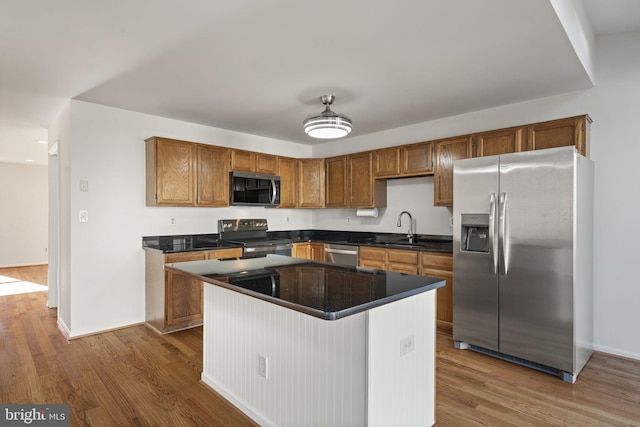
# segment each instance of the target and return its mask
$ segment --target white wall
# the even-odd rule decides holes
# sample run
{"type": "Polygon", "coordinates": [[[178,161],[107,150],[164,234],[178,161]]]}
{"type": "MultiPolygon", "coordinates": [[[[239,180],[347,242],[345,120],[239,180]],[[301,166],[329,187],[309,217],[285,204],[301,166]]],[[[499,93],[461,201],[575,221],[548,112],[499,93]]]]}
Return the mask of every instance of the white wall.
{"type": "Polygon", "coordinates": [[[450,225],[452,214],[452,208],[433,206],[433,177],[425,177],[396,179],[387,181],[387,208],[378,208],[378,217],[356,217],[356,209],[325,209],[313,211],[313,227],[319,229],[399,233],[407,233],[409,226],[408,218],[405,214],[402,219],[401,228],[397,227],[398,215],[405,210],[412,214],[415,233],[422,234],[452,235],[452,229],[450,225]],[[350,223],[346,219],[350,217],[350,223]]]}
{"type": "MultiPolygon", "coordinates": [[[[597,350],[640,359],[640,343],[636,329],[640,322],[640,310],[636,307],[640,297],[640,281],[636,269],[640,256],[640,248],[633,237],[634,226],[640,217],[640,170],[637,165],[640,154],[640,146],[636,124],[640,110],[640,32],[600,37],[596,39],[595,64],[596,83],[594,88],[427,122],[406,127],[321,145],[314,148],[314,157],[325,157],[383,147],[427,140],[589,113],[593,120],[590,157],[595,161],[595,263],[594,267],[595,289],[595,341],[597,350]]],[[[444,229],[443,221],[447,215],[435,212],[445,208],[423,207],[411,192],[400,190],[398,194],[402,201],[389,203],[390,208],[400,204],[392,213],[389,208],[377,220],[386,231],[393,231],[396,219],[395,212],[401,209],[423,211],[418,217],[418,228],[421,233],[444,229]]],[[[345,229],[345,213],[335,214],[331,218],[321,219],[319,212],[314,215],[314,227],[345,229]]],[[[358,220],[351,229],[367,229],[368,225],[358,220]]],[[[433,185],[425,182],[425,187],[433,185]]]]}
{"type": "MultiPolygon", "coordinates": [[[[54,138],[60,138],[61,190],[61,211],[70,221],[68,230],[61,230],[60,319],[71,337],[132,324],[144,321],[144,254],[141,246],[142,236],[217,232],[217,220],[221,218],[266,217],[272,230],[311,227],[311,212],[302,210],[282,210],[251,207],[209,208],[145,207],[145,139],[155,135],[210,144],[233,147],[297,157],[309,157],[312,153],[308,146],[222,130],[73,100],[69,113],[70,131],[66,137],[60,130],[54,138]],[[89,211],[89,221],[81,224],[78,219],[80,209],[89,211]],[[79,192],[79,180],[88,180],[88,192],[79,192]],[[176,226],[169,224],[170,217],[176,217],[176,226]],[[70,248],[69,255],[63,251],[67,244],[70,248]],[[287,215],[291,222],[284,222],[287,215]]],[[[63,116],[56,128],[64,129],[67,118],[63,116]]]]}
{"type": "Polygon", "coordinates": [[[37,165],[28,165],[0,162],[0,243],[0,267],[48,264],[48,203],[47,166],[37,165]]]}
{"type": "MultiPolygon", "coordinates": [[[[73,303],[70,316],[73,320],[72,336],[140,322],[144,318],[142,236],[216,231],[216,219],[223,217],[257,216],[263,213],[275,229],[324,228],[346,229],[346,211],[269,210],[223,209],[147,208],[144,204],[144,138],[156,135],[298,157],[324,157],[564,117],[588,113],[593,118],[591,156],[596,165],[595,198],[595,340],[597,349],[640,359],[640,341],[635,330],[640,321],[640,312],[636,306],[640,298],[640,286],[635,266],[640,258],[640,250],[632,237],[633,225],[640,216],[640,174],[636,165],[640,152],[635,124],[640,110],[640,33],[596,38],[595,88],[491,109],[316,146],[311,152],[304,146],[216,129],[75,101],[71,105],[72,161],[70,167],[70,182],[65,191],[70,195],[71,232],[62,235],[70,243],[70,291],[73,303]],[[89,210],[89,224],[77,223],[79,209],[89,210]],[[89,180],[89,193],[78,193],[79,179],[89,180]],[[167,223],[172,215],[179,221],[174,228],[167,223]],[[288,225],[282,221],[282,211],[292,218],[288,225]]],[[[389,206],[377,221],[383,231],[396,232],[397,212],[402,209],[416,212],[418,232],[443,234],[448,228],[449,209],[433,207],[430,194],[432,183],[426,180],[416,185],[425,193],[424,205],[415,195],[416,189],[408,191],[403,187],[389,193],[389,206]]],[[[369,229],[372,225],[358,218],[349,230],[369,229]]]]}

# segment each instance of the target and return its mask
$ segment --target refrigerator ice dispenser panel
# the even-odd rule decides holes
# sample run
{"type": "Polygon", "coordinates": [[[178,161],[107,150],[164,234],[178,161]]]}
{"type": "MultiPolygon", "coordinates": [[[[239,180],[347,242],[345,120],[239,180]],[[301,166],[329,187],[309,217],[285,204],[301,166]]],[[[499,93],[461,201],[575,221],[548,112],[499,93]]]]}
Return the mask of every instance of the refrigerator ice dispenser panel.
{"type": "Polygon", "coordinates": [[[461,251],[468,252],[489,253],[489,214],[461,214],[461,251]]]}

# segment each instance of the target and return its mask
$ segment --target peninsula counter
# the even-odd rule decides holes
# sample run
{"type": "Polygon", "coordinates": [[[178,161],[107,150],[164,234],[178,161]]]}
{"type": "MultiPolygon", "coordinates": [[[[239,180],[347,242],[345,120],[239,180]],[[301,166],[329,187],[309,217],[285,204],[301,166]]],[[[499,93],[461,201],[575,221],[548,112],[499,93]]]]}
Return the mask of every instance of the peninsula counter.
{"type": "Polygon", "coordinates": [[[345,267],[278,255],[269,255],[261,258],[196,261],[170,264],[166,268],[204,281],[203,382],[222,395],[261,425],[286,426],[361,425],[376,426],[434,425],[435,332],[435,289],[445,284],[441,279],[375,270],[345,267]]]}

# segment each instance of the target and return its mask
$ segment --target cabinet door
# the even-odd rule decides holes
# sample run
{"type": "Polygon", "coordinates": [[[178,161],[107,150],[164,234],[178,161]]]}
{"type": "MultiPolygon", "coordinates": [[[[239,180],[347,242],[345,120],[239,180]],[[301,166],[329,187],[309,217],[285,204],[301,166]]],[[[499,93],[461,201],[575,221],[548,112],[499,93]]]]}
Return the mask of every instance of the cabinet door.
{"type": "Polygon", "coordinates": [[[433,143],[429,141],[421,143],[408,145],[402,147],[401,156],[402,160],[401,167],[401,174],[415,176],[432,174],[434,170],[433,159],[433,143]]]}
{"type": "MultiPolygon", "coordinates": [[[[177,329],[202,323],[203,307],[202,282],[191,278],[185,275],[167,270],[165,273],[165,330],[177,329]]],[[[186,252],[166,255],[165,262],[169,263],[200,260],[204,260],[208,258],[208,251],[200,251],[198,252],[186,252]]]]}
{"type": "Polygon", "coordinates": [[[231,150],[231,171],[255,172],[256,166],[256,153],[251,151],[241,150],[231,150]]]}
{"type": "Polygon", "coordinates": [[[197,206],[229,206],[229,149],[214,146],[202,145],[197,145],[197,206]]]}
{"type": "Polygon", "coordinates": [[[305,242],[302,242],[298,243],[294,243],[292,249],[292,256],[294,257],[306,259],[311,259],[310,244],[311,243],[305,242]]]}
{"type": "Polygon", "coordinates": [[[361,267],[372,268],[383,270],[387,269],[386,268],[386,250],[382,248],[366,247],[361,246],[359,250],[359,264],[361,267]]]}
{"type": "Polygon", "coordinates": [[[299,187],[298,202],[298,206],[302,208],[319,208],[324,207],[325,199],[325,172],[324,159],[300,159],[298,162],[298,181],[299,187]]]}
{"type": "Polygon", "coordinates": [[[178,273],[168,271],[166,274],[166,317],[165,322],[167,328],[184,327],[202,322],[203,310],[202,282],[178,273]]]}
{"type": "Polygon", "coordinates": [[[357,208],[386,207],[386,180],[375,180],[373,175],[372,152],[365,152],[349,155],[348,158],[348,187],[349,195],[348,206],[357,208]]]}
{"type": "Polygon", "coordinates": [[[412,274],[418,274],[418,251],[389,249],[386,254],[387,258],[387,270],[403,273],[412,274]]]}
{"type": "Polygon", "coordinates": [[[293,208],[297,207],[298,185],[298,168],[296,159],[283,157],[278,157],[278,168],[281,179],[280,196],[280,208],[293,208]]]}
{"type": "Polygon", "coordinates": [[[421,254],[420,269],[420,275],[440,278],[446,280],[446,286],[437,289],[437,320],[452,323],[453,319],[453,259],[451,254],[435,253],[422,252],[421,254]]]}
{"type": "Polygon", "coordinates": [[[375,150],[373,158],[373,174],[375,178],[380,178],[395,177],[399,176],[401,172],[400,167],[400,147],[392,147],[387,149],[375,150]]]}
{"type": "Polygon", "coordinates": [[[255,168],[255,172],[258,173],[272,175],[278,175],[278,156],[269,154],[261,153],[256,153],[255,168]]]}
{"type": "Polygon", "coordinates": [[[324,261],[324,244],[322,243],[310,243],[309,247],[309,251],[310,259],[316,261],[324,261]]]}
{"type": "Polygon", "coordinates": [[[476,151],[475,156],[480,157],[503,154],[523,151],[523,128],[519,127],[520,128],[514,128],[482,133],[476,135],[476,151]]]}
{"type": "Polygon", "coordinates": [[[330,208],[343,208],[348,206],[348,190],[347,167],[347,156],[339,156],[325,159],[326,175],[326,196],[325,207],[330,208]]]}
{"type": "Polygon", "coordinates": [[[453,206],[453,160],[462,159],[471,157],[472,149],[472,139],[469,135],[464,137],[435,141],[435,147],[436,163],[434,181],[434,205],[439,206],[453,206]]]}
{"type": "Polygon", "coordinates": [[[147,206],[191,206],[195,205],[195,144],[184,141],[153,137],[146,140],[146,148],[147,152],[146,159],[147,186],[146,202],[147,206]]]}
{"type": "Polygon", "coordinates": [[[580,116],[546,122],[530,125],[527,130],[528,146],[529,150],[536,150],[541,149],[575,145],[579,153],[586,157],[588,153],[588,149],[587,145],[591,120],[589,116],[580,116]]]}

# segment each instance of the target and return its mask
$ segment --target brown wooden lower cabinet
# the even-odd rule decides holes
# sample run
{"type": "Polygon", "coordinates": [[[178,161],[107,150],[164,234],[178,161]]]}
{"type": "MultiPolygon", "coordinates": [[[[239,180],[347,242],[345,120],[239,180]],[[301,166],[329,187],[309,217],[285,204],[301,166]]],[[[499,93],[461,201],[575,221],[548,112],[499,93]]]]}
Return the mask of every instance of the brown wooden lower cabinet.
{"type": "Polygon", "coordinates": [[[417,274],[444,279],[446,283],[445,287],[437,289],[437,320],[449,323],[453,322],[453,272],[452,255],[447,253],[425,252],[409,250],[361,246],[359,254],[359,266],[364,267],[411,274],[417,274]]]}
{"type": "Polygon", "coordinates": [[[324,243],[310,242],[300,242],[294,244],[292,250],[292,256],[294,257],[307,259],[317,261],[324,261],[324,243]]]}
{"type": "Polygon", "coordinates": [[[160,333],[166,333],[201,325],[203,313],[203,297],[202,282],[187,277],[175,272],[165,271],[164,265],[171,263],[212,259],[240,257],[243,253],[241,248],[226,249],[166,254],[153,251],[145,251],[145,318],[147,323],[160,333]]]}
{"type": "Polygon", "coordinates": [[[418,251],[399,249],[389,249],[374,247],[369,247],[361,246],[359,252],[359,264],[361,267],[372,268],[410,274],[418,274],[418,251]]]}
{"type": "Polygon", "coordinates": [[[451,254],[430,252],[420,252],[420,275],[429,276],[439,278],[446,280],[446,286],[437,289],[437,320],[449,323],[453,322],[453,263],[451,254]]]}
{"type": "Polygon", "coordinates": [[[359,266],[361,267],[378,269],[382,270],[386,270],[386,249],[382,248],[371,247],[367,247],[361,246],[359,249],[359,266]]]}

